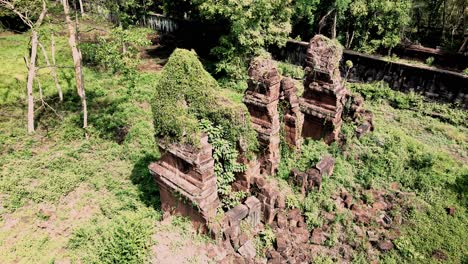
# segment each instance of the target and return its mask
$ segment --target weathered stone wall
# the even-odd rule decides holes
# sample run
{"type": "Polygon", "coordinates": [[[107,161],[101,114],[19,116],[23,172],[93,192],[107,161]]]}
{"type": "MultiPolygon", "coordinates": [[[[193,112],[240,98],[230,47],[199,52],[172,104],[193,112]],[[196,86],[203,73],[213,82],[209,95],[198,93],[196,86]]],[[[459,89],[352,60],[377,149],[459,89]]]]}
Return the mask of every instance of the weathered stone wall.
{"type": "Polygon", "coordinates": [[[195,224],[200,227],[205,227],[208,222],[215,217],[219,202],[217,191],[216,177],[214,171],[214,160],[212,157],[212,148],[208,141],[208,137],[204,135],[201,137],[199,149],[189,145],[160,143],[160,149],[163,154],[160,160],[149,165],[149,169],[160,189],[162,208],[164,212],[190,217],[195,224]]]}
{"type": "MultiPolygon", "coordinates": [[[[460,73],[431,68],[424,66],[406,64],[398,62],[390,62],[381,57],[368,55],[348,50],[343,51],[342,65],[343,69],[340,73],[344,76],[346,72],[343,61],[350,60],[353,62],[354,66],[348,77],[350,81],[359,82],[385,81],[392,89],[404,92],[414,91],[423,95],[430,99],[443,102],[454,103],[459,103],[463,108],[468,108],[468,77],[460,73]]],[[[285,61],[304,66],[309,43],[305,42],[290,40],[284,48],[272,50],[275,59],[285,61]]]]}
{"type": "Polygon", "coordinates": [[[295,148],[299,148],[302,143],[302,129],[304,118],[299,106],[299,99],[297,95],[297,88],[295,84],[293,79],[289,78],[283,78],[281,82],[281,101],[285,101],[284,118],[284,135],[286,143],[295,148]]]}
{"type": "Polygon", "coordinates": [[[311,39],[307,50],[304,86],[304,92],[299,101],[301,110],[304,115],[304,123],[302,131],[303,138],[323,139],[328,143],[336,141],[340,132],[342,123],[342,115],[346,98],[347,91],[343,86],[339,70],[339,63],[342,56],[342,48],[336,43],[321,35],[318,35],[311,39]]]}
{"type": "Polygon", "coordinates": [[[253,127],[258,134],[258,140],[263,152],[258,159],[261,165],[261,173],[272,174],[276,172],[280,159],[279,147],[280,141],[280,122],[278,110],[278,102],[280,93],[281,77],[274,62],[267,59],[256,58],[250,65],[249,72],[248,88],[245,93],[243,101],[247,107],[250,114],[253,127]]]}

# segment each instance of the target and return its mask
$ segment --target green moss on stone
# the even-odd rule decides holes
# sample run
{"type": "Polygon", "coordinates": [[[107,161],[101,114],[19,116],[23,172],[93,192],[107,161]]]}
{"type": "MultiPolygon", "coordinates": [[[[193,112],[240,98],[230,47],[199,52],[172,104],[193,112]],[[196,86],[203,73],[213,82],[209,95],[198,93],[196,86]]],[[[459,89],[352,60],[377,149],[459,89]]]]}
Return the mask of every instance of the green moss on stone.
{"type": "Polygon", "coordinates": [[[187,143],[197,146],[200,134],[199,119],[209,119],[214,125],[223,127],[225,138],[233,142],[241,142],[242,148],[248,152],[254,151],[257,145],[256,134],[251,126],[250,119],[247,109],[242,103],[235,103],[224,96],[216,80],[204,69],[195,52],[182,49],[176,49],[169,59],[162,72],[156,87],[155,97],[152,104],[156,136],[165,140],[187,143]]]}

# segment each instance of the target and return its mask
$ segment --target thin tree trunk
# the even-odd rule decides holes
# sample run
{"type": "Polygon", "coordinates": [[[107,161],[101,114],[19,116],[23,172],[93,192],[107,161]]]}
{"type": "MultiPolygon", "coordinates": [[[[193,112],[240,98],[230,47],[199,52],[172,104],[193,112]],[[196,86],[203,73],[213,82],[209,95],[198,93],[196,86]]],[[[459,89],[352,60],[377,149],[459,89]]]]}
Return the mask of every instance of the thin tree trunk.
{"type": "Polygon", "coordinates": [[[46,51],[43,45],[40,42],[38,43],[42,50],[43,55],[47,65],[47,67],[49,67],[51,71],[51,74],[54,79],[55,85],[59,95],[60,102],[64,101],[63,100],[63,95],[61,87],[58,81],[56,70],[56,65],[51,65],[46,51]]]}
{"type": "Polygon", "coordinates": [[[336,38],[336,34],[337,18],[337,11],[335,11],[334,14],[333,23],[332,30],[332,34],[331,38],[334,39],[336,38]]]}
{"type": "Polygon", "coordinates": [[[28,133],[31,133],[35,131],[34,124],[34,101],[33,90],[34,80],[36,73],[36,63],[37,53],[38,39],[38,35],[37,31],[33,28],[31,39],[31,51],[30,58],[28,66],[27,91],[27,96],[28,106],[27,117],[28,133]]]}
{"type": "Polygon", "coordinates": [[[446,0],[443,1],[443,6],[442,23],[442,40],[445,40],[445,36],[446,30],[445,31],[446,23],[446,0]]]}
{"type": "Polygon", "coordinates": [[[63,0],[63,2],[65,17],[69,33],[69,44],[71,48],[75,71],[75,77],[77,89],[77,92],[81,99],[83,115],[83,128],[87,128],[87,104],[84,84],[84,80],[82,70],[82,64],[81,53],[78,48],[77,44],[77,40],[76,31],[72,21],[70,17],[69,11],[68,0],[63,0]]]}
{"type": "Polygon", "coordinates": [[[81,15],[82,16],[86,15],[85,14],[82,0],[79,0],[80,9],[81,15]]]}
{"type": "Polygon", "coordinates": [[[51,39],[51,54],[52,62],[54,66],[55,76],[54,78],[56,79],[56,86],[58,90],[61,103],[63,100],[63,93],[60,85],[57,78],[56,71],[56,67],[55,50],[55,40],[54,35],[52,32],[51,39]]]}
{"type": "Polygon", "coordinates": [[[33,90],[34,80],[36,73],[36,62],[37,54],[38,38],[38,33],[36,29],[40,27],[47,12],[47,9],[45,0],[42,0],[42,9],[41,13],[39,17],[35,23],[32,22],[27,13],[24,14],[17,10],[14,5],[12,1],[0,0],[0,6],[4,7],[14,12],[27,26],[31,28],[31,45],[30,58],[29,62],[25,56],[25,58],[28,69],[27,88],[27,100],[28,104],[27,119],[28,133],[34,132],[34,101],[33,90]]]}

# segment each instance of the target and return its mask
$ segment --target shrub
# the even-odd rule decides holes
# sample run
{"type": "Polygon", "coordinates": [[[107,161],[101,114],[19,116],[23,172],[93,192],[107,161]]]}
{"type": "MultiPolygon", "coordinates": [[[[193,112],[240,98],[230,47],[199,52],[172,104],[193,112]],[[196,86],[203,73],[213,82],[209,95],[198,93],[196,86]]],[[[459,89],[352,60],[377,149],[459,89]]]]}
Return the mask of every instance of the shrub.
{"type": "Polygon", "coordinates": [[[106,36],[100,36],[98,39],[98,43],[85,43],[81,44],[84,62],[90,64],[97,66],[102,69],[115,73],[121,73],[128,79],[133,80],[137,74],[136,69],[139,62],[139,52],[138,48],[151,44],[147,38],[147,34],[151,31],[149,29],[139,28],[132,28],[124,29],[121,27],[116,27],[106,36]]]}
{"type": "Polygon", "coordinates": [[[428,57],[425,61],[425,62],[428,66],[432,66],[434,62],[435,58],[434,60],[434,57],[428,57]]]}
{"type": "Polygon", "coordinates": [[[87,263],[141,263],[146,262],[152,245],[151,236],[153,232],[154,219],[145,213],[135,214],[121,215],[106,225],[102,228],[81,228],[75,231],[69,241],[68,247],[72,249],[85,248],[87,253],[82,259],[87,263]]]}
{"type": "Polygon", "coordinates": [[[281,74],[284,76],[290,77],[296,79],[303,79],[304,75],[304,71],[302,67],[300,66],[295,65],[287,63],[282,62],[278,62],[278,68],[281,74]]]}

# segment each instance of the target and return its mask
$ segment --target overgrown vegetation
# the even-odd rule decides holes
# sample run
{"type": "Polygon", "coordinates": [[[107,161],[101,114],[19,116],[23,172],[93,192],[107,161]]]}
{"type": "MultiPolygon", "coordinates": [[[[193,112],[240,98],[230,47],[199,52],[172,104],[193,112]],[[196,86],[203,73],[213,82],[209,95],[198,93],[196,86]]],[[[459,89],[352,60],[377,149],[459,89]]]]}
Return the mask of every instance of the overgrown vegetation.
{"type": "Polygon", "coordinates": [[[85,62],[99,67],[103,71],[108,71],[112,73],[119,73],[124,75],[128,79],[133,79],[136,74],[136,66],[140,63],[139,56],[139,52],[138,48],[148,46],[151,42],[147,39],[147,35],[151,32],[149,29],[141,28],[134,28],[124,29],[121,27],[113,28],[108,35],[98,37],[97,43],[82,43],[82,48],[85,62]]]}
{"type": "MultiPolygon", "coordinates": [[[[282,162],[279,169],[278,177],[286,180],[291,168],[306,169],[317,162],[319,158],[330,154],[336,158],[335,172],[332,177],[323,178],[321,191],[310,193],[304,200],[298,195],[289,198],[291,206],[301,208],[305,215],[310,228],[322,227],[325,222],[323,212],[337,214],[331,230],[352,230],[339,233],[332,233],[326,243],[331,249],[336,245],[350,241],[359,241],[353,234],[353,227],[358,225],[349,214],[339,213],[334,197],[342,190],[349,191],[356,201],[361,200],[368,204],[373,204],[372,197],[367,194],[368,190],[388,190],[391,184],[396,184],[405,192],[414,193],[415,197],[407,201],[408,208],[403,207],[393,213],[402,215],[401,236],[395,241],[396,249],[376,257],[385,263],[422,262],[426,263],[438,261],[432,256],[438,251],[452,263],[461,263],[466,261],[467,232],[468,220],[466,211],[467,201],[466,179],[468,175],[466,163],[468,157],[467,132],[466,124],[456,120],[466,120],[466,112],[445,105],[423,102],[422,98],[413,95],[392,91],[378,84],[351,84],[352,90],[361,92],[366,98],[367,107],[374,112],[376,119],[376,131],[359,140],[355,137],[353,128],[347,124],[343,129],[348,138],[345,149],[335,145],[327,146],[320,142],[309,141],[303,145],[300,154],[282,149],[282,162]],[[425,113],[424,109],[447,115],[447,119],[441,119],[425,113]],[[453,216],[446,214],[447,207],[454,207],[457,213],[453,216]],[[450,124],[445,121],[453,118],[450,124]]],[[[366,261],[373,257],[364,247],[357,247],[353,253],[354,259],[366,261]]],[[[337,260],[324,255],[329,262],[337,260]]]]}
{"type": "Polygon", "coordinates": [[[256,135],[250,124],[248,112],[244,105],[232,102],[220,94],[220,87],[214,78],[205,70],[194,52],[180,49],[176,49],[169,59],[161,74],[156,87],[156,92],[152,103],[156,135],[167,140],[185,142],[198,146],[201,129],[198,124],[200,120],[207,119],[216,127],[222,127],[225,139],[232,143],[241,141],[246,152],[256,151],[256,135]]]}
{"type": "Polygon", "coordinates": [[[209,120],[203,119],[200,122],[200,126],[202,131],[208,134],[209,142],[213,148],[213,158],[215,161],[214,169],[217,180],[217,186],[222,205],[225,209],[229,209],[239,204],[241,200],[246,197],[246,193],[240,192],[235,192],[231,189],[231,185],[235,180],[236,173],[245,172],[245,165],[238,162],[239,154],[235,144],[226,139],[223,127],[219,126],[215,127],[209,120]]]}
{"type": "MultiPolygon", "coordinates": [[[[225,209],[233,207],[246,197],[244,193],[231,191],[234,174],[246,169],[238,163],[239,156],[251,154],[257,150],[256,135],[250,125],[249,116],[242,102],[246,60],[270,44],[280,45],[288,36],[292,15],[297,19],[305,19],[311,28],[331,10],[330,19],[335,9],[338,28],[337,38],[370,52],[380,47],[393,47],[401,36],[399,31],[408,21],[407,1],[315,1],[292,1],[278,1],[230,2],[212,2],[162,1],[166,10],[183,4],[187,11],[176,10],[179,17],[201,17],[227,23],[231,29],[215,51],[224,56],[218,65],[218,70],[234,77],[223,84],[237,87],[228,91],[221,89],[216,80],[206,72],[193,51],[176,50],[161,73],[141,74],[137,70],[139,47],[147,45],[146,30],[131,27],[150,5],[139,1],[109,2],[107,7],[116,14],[121,25],[100,38],[97,44],[82,44],[83,56],[89,64],[84,69],[90,114],[86,140],[80,127],[80,99],[76,94],[71,61],[63,28],[59,25],[42,25],[41,41],[49,41],[47,32],[56,32],[56,55],[59,78],[64,94],[64,102],[60,103],[47,67],[42,67],[38,73],[43,99],[56,111],[43,107],[36,111],[37,132],[27,136],[24,110],[26,71],[22,58],[28,51],[28,36],[8,33],[0,35],[0,106],[0,221],[0,261],[7,263],[49,263],[62,262],[111,263],[147,263],[152,255],[153,237],[161,216],[158,191],[147,168],[149,163],[159,158],[154,136],[197,145],[200,133],[207,133],[213,147],[218,188],[225,209]]],[[[346,144],[329,146],[317,141],[306,141],[300,152],[294,152],[283,146],[277,180],[285,186],[292,167],[304,171],[328,154],[336,158],[335,175],[323,179],[321,190],[302,198],[297,192],[286,197],[287,208],[301,208],[310,229],[321,227],[326,223],[324,213],[335,213],[326,245],[329,250],[343,242],[359,241],[353,252],[354,261],[363,263],[376,258],[384,263],[423,263],[436,262],[438,257],[453,263],[467,263],[468,219],[467,213],[468,145],[467,112],[453,106],[425,101],[421,95],[397,93],[382,83],[348,85],[353,92],[362,94],[375,116],[376,131],[360,139],[354,137],[354,127],[345,123],[346,144]],[[391,213],[402,217],[401,232],[392,250],[375,255],[365,249],[366,239],[360,240],[351,232],[358,226],[351,215],[338,210],[335,198],[344,189],[358,201],[370,206],[373,202],[372,190],[383,190],[391,196],[395,185],[408,199],[391,213]],[[453,215],[447,214],[447,208],[455,209],[453,215]]],[[[256,239],[259,254],[274,245],[276,238],[271,228],[267,227],[256,239]]],[[[304,77],[302,68],[280,63],[279,67],[284,75],[300,80],[304,77]]],[[[176,217],[172,222],[173,227],[185,230],[189,227],[188,220],[176,217]]],[[[331,263],[338,260],[324,253],[314,258],[315,262],[331,263]]],[[[11,14],[2,10],[0,14],[1,23],[15,21],[11,14]]],[[[93,19],[80,23],[84,33],[94,28],[93,19]]],[[[34,7],[37,1],[14,1],[28,9],[34,7]]],[[[453,11],[446,20],[453,26],[457,20],[453,11]]],[[[53,15],[62,13],[52,7],[53,15]]],[[[45,65],[40,57],[39,66],[45,65]]]]}

